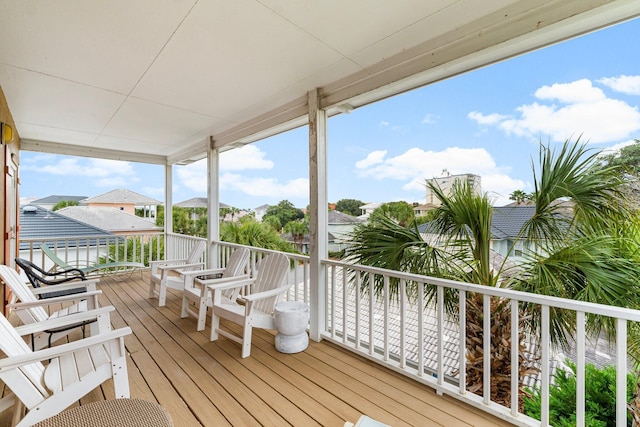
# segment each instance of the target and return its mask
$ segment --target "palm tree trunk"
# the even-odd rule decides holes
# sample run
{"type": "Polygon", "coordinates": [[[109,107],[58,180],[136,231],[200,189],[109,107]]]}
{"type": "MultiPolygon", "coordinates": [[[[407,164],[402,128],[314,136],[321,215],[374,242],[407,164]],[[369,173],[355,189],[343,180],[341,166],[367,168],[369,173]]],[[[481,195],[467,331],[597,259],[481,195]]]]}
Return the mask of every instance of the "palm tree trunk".
{"type": "Polygon", "coordinates": [[[636,391],[631,402],[629,402],[627,406],[632,418],[632,427],[640,427],[640,378],[638,378],[636,382],[636,391]]]}
{"type": "MultiPolygon", "coordinates": [[[[506,300],[496,298],[492,298],[490,310],[491,314],[491,329],[490,352],[491,356],[490,371],[491,384],[490,391],[490,397],[492,401],[507,407],[511,407],[511,310],[506,300]]],[[[466,377],[467,390],[483,397],[484,351],[483,344],[484,340],[483,319],[483,296],[479,294],[472,294],[467,300],[466,337],[467,356],[466,377]]],[[[523,379],[527,376],[535,373],[539,370],[534,366],[535,359],[526,349],[524,342],[525,334],[520,329],[519,334],[518,374],[519,378],[519,407],[522,411],[522,397],[524,392],[523,379]]]]}

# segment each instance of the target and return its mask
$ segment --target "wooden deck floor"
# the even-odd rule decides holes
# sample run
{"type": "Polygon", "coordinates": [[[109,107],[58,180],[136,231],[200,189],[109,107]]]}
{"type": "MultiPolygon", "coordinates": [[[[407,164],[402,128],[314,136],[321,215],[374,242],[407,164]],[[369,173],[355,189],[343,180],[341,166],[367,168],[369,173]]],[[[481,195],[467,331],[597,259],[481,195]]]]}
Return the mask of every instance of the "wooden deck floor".
{"type": "MultiPolygon", "coordinates": [[[[101,305],[115,305],[117,312],[111,317],[114,328],[130,325],[134,333],[126,338],[126,347],[129,354],[129,374],[132,396],[158,402],[169,411],[176,426],[315,426],[342,426],[346,420],[355,421],[362,413],[392,426],[505,426],[511,424],[490,416],[449,397],[440,397],[431,389],[331,344],[311,342],[307,351],[293,355],[281,354],[273,348],[274,335],[269,331],[255,330],[251,357],[241,360],[239,345],[221,337],[217,342],[208,342],[209,328],[202,332],[195,332],[195,318],[180,319],[180,295],[170,291],[166,307],[157,308],[157,299],[148,300],[147,276],[136,276],[120,281],[101,281],[101,305]]],[[[114,397],[109,382],[84,398],[79,404],[114,397]]],[[[9,417],[6,413],[0,416],[0,425],[5,425],[9,417]]]]}

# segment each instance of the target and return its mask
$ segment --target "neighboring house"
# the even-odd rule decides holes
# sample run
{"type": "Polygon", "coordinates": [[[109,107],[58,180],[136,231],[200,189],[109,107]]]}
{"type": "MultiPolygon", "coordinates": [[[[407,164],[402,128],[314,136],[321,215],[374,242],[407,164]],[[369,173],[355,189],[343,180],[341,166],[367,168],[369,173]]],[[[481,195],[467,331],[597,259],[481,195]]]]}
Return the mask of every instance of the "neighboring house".
{"type": "Polygon", "coordinates": [[[376,202],[372,202],[359,207],[360,210],[361,208],[361,215],[357,217],[358,219],[366,221],[373,212],[374,211],[381,206],[382,206],[383,203],[376,202]]]}
{"type": "Polygon", "coordinates": [[[437,185],[442,190],[445,195],[449,195],[453,186],[456,181],[466,181],[477,194],[481,194],[481,176],[470,174],[462,174],[452,175],[445,169],[444,169],[441,176],[432,178],[426,180],[426,204],[429,205],[439,206],[442,204],[428,185],[432,183],[437,185]]]}
{"type": "Polygon", "coordinates": [[[328,230],[329,234],[328,251],[331,252],[337,252],[345,248],[348,244],[347,238],[350,233],[352,233],[356,226],[364,222],[364,221],[356,217],[338,211],[332,210],[328,212],[328,230]]]}
{"type": "Polygon", "coordinates": [[[35,205],[41,207],[45,209],[52,210],[55,205],[62,201],[74,201],[79,203],[88,197],[84,196],[59,195],[52,195],[47,197],[34,200],[30,202],[31,205],[35,205]]]}
{"type": "Polygon", "coordinates": [[[112,235],[109,231],[100,228],[34,205],[27,205],[20,208],[19,216],[20,226],[20,236],[19,257],[27,259],[32,259],[44,265],[46,269],[53,267],[53,263],[43,255],[39,247],[43,242],[55,250],[55,246],[52,239],[63,238],[58,244],[67,255],[66,261],[71,261],[77,259],[78,253],[82,252],[82,259],[89,252],[82,251],[89,246],[95,246],[98,236],[112,235]],[[97,236],[93,240],[91,236],[97,236]]]}
{"type": "Polygon", "coordinates": [[[82,201],[82,205],[90,206],[115,208],[134,215],[136,208],[143,208],[146,216],[155,218],[156,206],[164,204],[157,200],[129,190],[123,189],[118,189],[93,197],[87,198],[82,201]]]}
{"type": "Polygon", "coordinates": [[[262,219],[270,206],[268,204],[264,204],[254,209],[255,217],[256,221],[262,221],[262,219]]]}
{"type": "Polygon", "coordinates": [[[155,233],[163,231],[163,227],[158,226],[150,220],[110,207],[80,206],[70,206],[56,211],[60,214],[95,227],[106,230],[113,234],[120,235],[147,233],[155,233]]]}
{"type": "Polygon", "coordinates": [[[414,215],[417,217],[426,215],[427,212],[437,207],[437,206],[433,204],[428,203],[426,204],[417,204],[413,206],[414,215]]]}
{"type": "MultiPolygon", "coordinates": [[[[515,261],[522,257],[523,253],[529,250],[535,249],[530,241],[520,238],[519,233],[525,224],[535,213],[535,206],[529,205],[517,205],[513,206],[494,207],[492,218],[490,248],[502,257],[507,257],[515,261]]],[[[439,236],[435,235],[430,229],[430,223],[420,224],[418,229],[426,241],[436,242],[439,236]]]]}

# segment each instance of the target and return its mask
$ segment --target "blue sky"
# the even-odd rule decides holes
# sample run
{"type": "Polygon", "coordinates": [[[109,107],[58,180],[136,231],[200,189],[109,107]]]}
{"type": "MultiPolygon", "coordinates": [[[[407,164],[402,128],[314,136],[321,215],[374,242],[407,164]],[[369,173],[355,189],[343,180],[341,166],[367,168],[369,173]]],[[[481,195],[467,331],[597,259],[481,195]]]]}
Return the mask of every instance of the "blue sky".
{"type": "MultiPolygon", "coordinates": [[[[532,191],[532,161],[537,159],[540,142],[558,147],[566,138],[574,140],[579,136],[592,147],[599,150],[615,149],[640,138],[640,44],[636,43],[640,35],[640,20],[635,20],[453,78],[331,118],[329,122],[329,201],[352,198],[368,202],[406,201],[425,203],[425,179],[440,175],[445,168],[452,174],[473,173],[481,176],[483,190],[489,193],[497,206],[507,203],[509,194],[515,190],[532,191]]],[[[221,202],[248,210],[287,199],[300,208],[309,204],[308,163],[308,129],[304,127],[221,155],[221,202]]],[[[153,165],[21,152],[21,197],[38,198],[56,194],[93,196],[123,187],[163,201],[163,167],[153,165]]],[[[174,169],[174,202],[206,196],[206,166],[203,161],[174,169]]]]}

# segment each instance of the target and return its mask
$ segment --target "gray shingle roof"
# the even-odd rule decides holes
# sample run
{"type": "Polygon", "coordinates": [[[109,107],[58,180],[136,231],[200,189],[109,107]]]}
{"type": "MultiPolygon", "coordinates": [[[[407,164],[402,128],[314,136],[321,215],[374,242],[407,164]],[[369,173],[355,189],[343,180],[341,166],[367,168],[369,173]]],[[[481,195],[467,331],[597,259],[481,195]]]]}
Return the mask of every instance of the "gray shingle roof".
{"type": "MultiPolygon", "coordinates": [[[[174,206],[185,208],[208,208],[209,204],[208,203],[208,199],[203,197],[196,197],[174,204],[174,206]]],[[[219,202],[219,208],[229,208],[232,206],[219,202]]]]}
{"type": "Polygon", "coordinates": [[[162,205],[163,203],[157,200],[132,191],[124,189],[117,189],[100,195],[88,198],[83,200],[83,203],[121,203],[139,205],[162,205]]]}
{"type": "MultiPolygon", "coordinates": [[[[494,207],[492,218],[491,231],[492,238],[497,239],[506,239],[510,238],[515,239],[524,226],[525,222],[529,220],[535,213],[535,206],[519,205],[521,206],[514,206],[494,207]]],[[[417,228],[420,233],[434,233],[432,221],[421,225],[417,228]]]]}
{"type": "MultiPolygon", "coordinates": [[[[110,235],[111,233],[106,230],[96,227],[34,205],[28,205],[20,208],[20,250],[24,250],[29,248],[29,242],[24,242],[23,239],[40,239],[60,237],[87,236],[97,236],[110,235]]],[[[73,241],[69,241],[70,246],[76,243],[73,241]]]]}
{"type": "Polygon", "coordinates": [[[113,232],[124,232],[146,231],[155,230],[160,231],[164,228],[157,226],[154,222],[111,207],[79,206],[70,206],[57,211],[62,215],[91,225],[99,228],[113,232]]]}
{"type": "Polygon", "coordinates": [[[360,223],[363,221],[357,217],[352,216],[345,213],[334,210],[328,211],[328,224],[347,224],[360,223]]]}
{"type": "Polygon", "coordinates": [[[31,204],[55,204],[62,201],[78,201],[78,202],[87,198],[86,196],[81,196],[59,195],[51,195],[46,197],[32,201],[31,204]]]}

